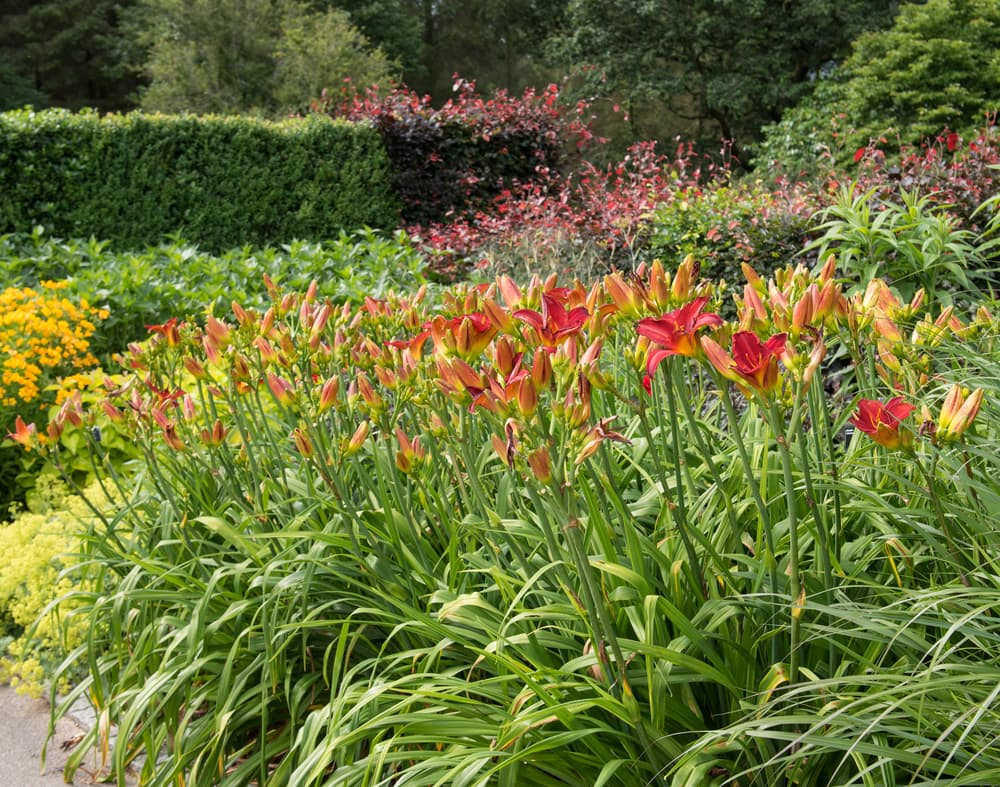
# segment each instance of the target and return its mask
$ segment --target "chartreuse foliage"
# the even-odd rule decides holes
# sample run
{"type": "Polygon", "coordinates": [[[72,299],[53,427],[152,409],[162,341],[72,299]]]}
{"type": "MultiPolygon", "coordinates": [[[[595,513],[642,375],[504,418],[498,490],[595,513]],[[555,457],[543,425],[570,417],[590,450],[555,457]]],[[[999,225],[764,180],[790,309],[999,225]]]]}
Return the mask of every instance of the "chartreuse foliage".
{"type": "MultiPolygon", "coordinates": [[[[132,483],[113,473],[125,501],[87,529],[84,560],[99,581],[78,595],[92,623],[87,642],[65,666],[89,672],[55,713],[84,695],[119,732],[107,765],[118,778],[139,755],[144,783],[207,785],[685,785],[980,784],[997,782],[1000,663],[995,512],[1000,504],[996,451],[1000,370],[995,322],[984,309],[971,322],[901,301],[880,280],[848,299],[833,277],[832,262],[815,273],[785,268],[766,283],[749,270],[736,324],[716,316],[713,286],[696,282],[690,260],[671,277],[658,265],[585,288],[538,281],[454,291],[433,309],[422,293],[337,307],[316,296],[272,288],[269,309],[156,326],[151,342],[129,349],[130,378],[113,386],[101,407],[143,452],[142,470],[132,483]]],[[[62,452],[26,427],[17,438],[58,465],[62,452]]],[[[96,409],[70,404],[57,420],[88,424],[96,409]]],[[[104,723],[90,732],[68,767],[108,733],[104,723]]]]}
{"type": "Polygon", "coordinates": [[[394,228],[398,209],[390,184],[389,162],[378,134],[366,125],[332,122],[327,118],[292,119],[273,123],[247,118],[143,115],[103,116],[90,112],[74,114],[59,110],[39,112],[24,110],[0,115],[0,232],[28,232],[39,223],[61,237],[93,236],[111,241],[117,248],[143,248],[176,233],[214,252],[248,243],[255,245],[279,244],[298,239],[319,240],[336,236],[339,231],[363,226],[394,228]]]}
{"type": "MultiPolygon", "coordinates": [[[[26,693],[41,695],[48,678],[67,654],[85,642],[89,625],[87,617],[72,613],[80,604],[72,599],[75,590],[88,587],[79,568],[74,566],[79,557],[81,520],[93,515],[82,498],[71,493],[52,473],[42,477],[31,510],[23,511],[0,528],[0,546],[5,557],[0,570],[0,678],[26,693]]],[[[95,485],[83,492],[93,501],[106,501],[95,485]]],[[[70,685],[65,679],[58,687],[64,690],[70,685]]]]}

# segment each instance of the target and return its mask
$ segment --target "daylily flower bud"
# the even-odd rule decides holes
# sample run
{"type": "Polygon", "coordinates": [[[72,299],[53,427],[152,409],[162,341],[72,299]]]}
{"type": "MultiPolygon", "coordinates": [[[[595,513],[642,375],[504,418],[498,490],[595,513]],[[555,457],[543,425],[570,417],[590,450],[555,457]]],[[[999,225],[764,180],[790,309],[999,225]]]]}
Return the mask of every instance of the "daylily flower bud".
{"type": "Polygon", "coordinates": [[[811,324],[814,316],[814,299],[818,298],[818,289],[815,284],[811,284],[800,299],[795,305],[792,312],[792,333],[796,338],[804,327],[811,324]]]}
{"type": "Polygon", "coordinates": [[[164,440],[171,449],[178,451],[183,451],[185,447],[184,443],[177,434],[175,425],[171,422],[168,422],[163,428],[163,432],[164,440]]]}
{"type": "Polygon", "coordinates": [[[315,317],[310,330],[312,336],[318,336],[324,329],[328,321],[332,311],[332,305],[327,301],[319,310],[315,317]]]}
{"type": "Polygon", "coordinates": [[[521,291],[511,278],[503,274],[497,281],[498,288],[503,298],[504,304],[508,310],[516,309],[521,303],[522,299],[522,295],[521,291]]]}
{"type": "Polygon", "coordinates": [[[836,258],[834,254],[830,254],[819,274],[819,281],[825,285],[831,281],[836,270],[836,258]]]}
{"type": "Polygon", "coordinates": [[[552,478],[551,459],[547,448],[543,447],[529,453],[527,460],[528,464],[533,474],[538,481],[542,483],[549,483],[552,478]]]}
{"type": "Polygon", "coordinates": [[[767,319],[767,311],[755,288],[748,283],[744,286],[743,309],[744,316],[747,317],[747,323],[741,317],[741,325],[746,324],[749,329],[754,319],[765,323],[767,319]]]}
{"type": "Polygon", "coordinates": [[[263,317],[260,326],[259,333],[263,336],[268,336],[273,328],[276,316],[273,306],[268,308],[263,317]]]}
{"type": "Polygon", "coordinates": [[[971,394],[966,396],[961,387],[956,384],[950,390],[943,405],[937,424],[936,434],[938,439],[946,442],[956,440],[967,430],[978,414],[984,394],[983,389],[978,389],[971,394]]]}
{"type": "Polygon", "coordinates": [[[207,359],[212,363],[218,365],[221,360],[221,356],[218,345],[210,336],[205,335],[202,340],[207,359]]]}
{"type": "Polygon", "coordinates": [[[203,365],[196,359],[188,355],[184,360],[184,365],[188,372],[192,374],[196,379],[201,380],[207,377],[206,371],[203,365]]]}
{"type": "Polygon", "coordinates": [[[816,342],[810,354],[808,363],[802,375],[802,381],[804,385],[808,386],[816,371],[824,358],[826,351],[826,345],[820,337],[816,342]]]}
{"type": "Polygon", "coordinates": [[[322,413],[329,409],[337,400],[339,394],[340,380],[338,376],[333,376],[326,381],[322,387],[319,400],[319,411],[322,413]]]}
{"type": "Polygon", "coordinates": [[[226,324],[214,317],[209,316],[207,320],[205,329],[206,333],[213,343],[215,347],[219,349],[223,348],[228,345],[231,329],[226,324]]]}
{"type": "Polygon", "coordinates": [[[314,450],[312,442],[306,433],[301,428],[297,427],[292,432],[293,442],[301,455],[307,458],[311,458],[314,454],[314,450]]]}
{"type": "Polygon", "coordinates": [[[529,418],[534,414],[537,409],[539,401],[538,393],[534,383],[530,377],[526,377],[520,381],[517,387],[517,396],[518,410],[524,417],[529,418]]]}
{"type": "Polygon", "coordinates": [[[269,373],[266,378],[270,390],[276,401],[285,406],[289,406],[294,400],[295,393],[294,388],[291,383],[276,375],[269,373]]]}
{"type": "Polygon", "coordinates": [[[552,379],[553,374],[552,363],[550,354],[543,348],[538,348],[534,355],[531,372],[531,376],[537,390],[542,391],[548,388],[552,379]]]}
{"type": "Polygon", "coordinates": [[[665,271],[662,264],[659,260],[655,260],[650,267],[649,284],[649,292],[655,306],[661,309],[665,309],[670,303],[670,277],[665,271]]]}
{"type": "Polygon", "coordinates": [[[696,277],[694,256],[689,254],[684,259],[680,264],[675,272],[671,289],[671,293],[675,302],[683,302],[690,299],[692,282],[696,277]]]}
{"type": "Polygon", "coordinates": [[[259,351],[262,361],[266,364],[272,364],[278,362],[278,355],[269,341],[262,336],[256,336],[251,344],[259,351]]]}
{"type": "Polygon", "coordinates": [[[101,403],[103,410],[110,420],[114,422],[120,422],[124,417],[123,412],[109,400],[105,399],[101,403]]]}
{"type": "Polygon", "coordinates": [[[512,373],[516,362],[519,358],[510,339],[506,336],[500,336],[495,343],[495,365],[502,376],[507,377],[512,373]]]}
{"type": "Polygon", "coordinates": [[[238,302],[234,301],[231,304],[232,311],[238,322],[241,326],[246,324],[251,320],[249,315],[238,302]]]}
{"type": "Polygon", "coordinates": [[[369,421],[365,420],[360,423],[344,448],[344,455],[349,456],[358,452],[364,443],[369,433],[370,427],[369,421]]]}

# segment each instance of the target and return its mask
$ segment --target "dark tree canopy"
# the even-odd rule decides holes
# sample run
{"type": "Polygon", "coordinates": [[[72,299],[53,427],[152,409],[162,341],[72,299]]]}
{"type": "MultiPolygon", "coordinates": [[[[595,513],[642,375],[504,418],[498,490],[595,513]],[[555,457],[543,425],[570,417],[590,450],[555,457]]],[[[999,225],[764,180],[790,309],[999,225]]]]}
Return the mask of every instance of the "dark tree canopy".
{"type": "Polygon", "coordinates": [[[88,106],[103,109],[117,109],[127,105],[136,84],[136,76],[127,67],[125,61],[126,44],[120,28],[121,13],[131,4],[129,0],[7,0],[0,8],[0,57],[8,62],[13,73],[37,92],[33,98],[43,95],[47,103],[74,108],[88,106]]]}
{"type": "Polygon", "coordinates": [[[889,24],[898,4],[891,0],[569,0],[568,19],[572,32],[559,43],[563,58],[579,64],[595,65],[590,82],[602,91],[622,97],[635,108],[644,102],[665,101],[670,112],[690,125],[696,135],[709,139],[727,138],[741,144],[753,139],[762,124],[777,120],[785,108],[797,100],[813,77],[831,62],[845,54],[852,39],[862,31],[889,24]]]}
{"type": "Polygon", "coordinates": [[[757,155],[763,164],[780,159],[786,168],[808,169],[819,153],[829,151],[840,164],[850,160],[858,148],[885,140],[888,145],[915,144],[948,128],[971,136],[1000,110],[1000,4],[995,0],[931,0],[904,5],[892,28],[859,36],[849,57],[827,78],[819,81],[813,93],[786,113],[780,122],[764,129],[765,139],[757,155]]]}

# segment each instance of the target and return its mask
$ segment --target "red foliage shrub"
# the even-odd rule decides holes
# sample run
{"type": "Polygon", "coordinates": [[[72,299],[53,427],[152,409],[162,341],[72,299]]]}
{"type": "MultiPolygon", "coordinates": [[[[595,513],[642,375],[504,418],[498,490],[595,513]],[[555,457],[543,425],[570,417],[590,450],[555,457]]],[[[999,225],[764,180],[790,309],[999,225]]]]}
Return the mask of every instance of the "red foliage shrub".
{"type": "Polygon", "coordinates": [[[933,139],[927,140],[918,147],[903,147],[899,161],[887,160],[886,154],[874,144],[858,150],[860,170],[856,177],[858,186],[863,191],[874,189],[882,199],[895,200],[901,190],[916,191],[931,198],[935,204],[946,206],[965,229],[978,230],[983,222],[972,214],[986,200],[1000,192],[1000,129],[992,125],[982,129],[975,139],[967,141],[958,134],[947,129],[933,139]]]}
{"type": "Polygon", "coordinates": [[[393,165],[395,189],[402,203],[403,224],[440,222],[453,215],[460,216],[483,207],[499,193],[535,179],[538,172],[558,172],[566,166],[570,156],[597,140],[589,127],[588,105],[582,101],[569,108],[560,103],[558,86],[550,85],[539,93],[529,88],[519,97],[499,89],[489,99],[477,94],[474,83],[455,77],[454,96],[438,109],[431,105],[430,96],[421,96],[401,86],[383,94],[375,86],[360,94],[347,82],[338,97],[326,95],[312,109],[356,121],[370,120],[381,133],[393,165]]]}
{"type": "Polygon", "coordinates": [[[517,183],[499,193],[487,207],[451,221],[407,228],[418,244],[433,256],[438,274],[445,279],[463,275],[469,266],[511,268],[523,256],[541,257],[551,264],[561,257],[563,274],[582,263],[605,270],[618,266],[630,267],[643,253],[653,210],[681,193],[700,189],[708,182],[728,178],[728,167],[697,156],[692,145],[679,142],[672,159],[656,152],[653,141],[633,144],[624,160],[601,169],[586,161],[575,172],[563,175],[543,167],[537,168],[534,179],[517,183]]]}

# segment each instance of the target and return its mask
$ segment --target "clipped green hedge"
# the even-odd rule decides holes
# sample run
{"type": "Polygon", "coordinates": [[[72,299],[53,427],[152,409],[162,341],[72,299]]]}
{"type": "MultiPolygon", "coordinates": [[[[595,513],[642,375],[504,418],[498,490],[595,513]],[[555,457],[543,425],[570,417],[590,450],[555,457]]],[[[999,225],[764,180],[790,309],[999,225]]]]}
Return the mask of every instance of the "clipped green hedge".
{"type": "Polygon", "coordinates": [[[119,248],[142,248],[175,234],[215,252],[249,243],[268,246],[296,239],[317,240],[336,236],[340,230],[363,227],[392,228],[397,222],[397,203],[391,188],[390,164],[380,138],[371,127],[317,117],[270,122],[240,117],[143,115],[138,113],[102,117],[93,112],[19,110],[0,115],[0,232],[29,231],[38,224],[61,236],[106,238],[119,248]]]}

